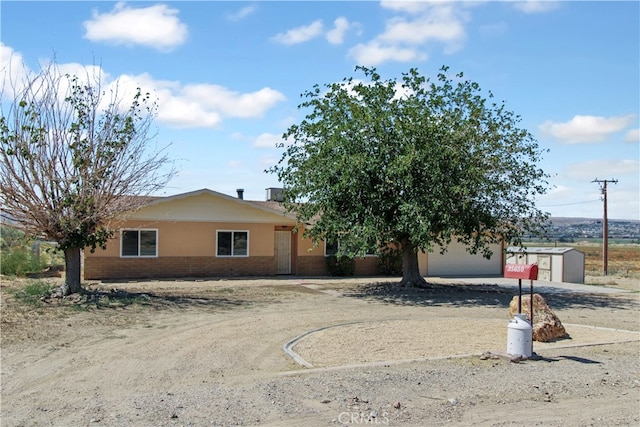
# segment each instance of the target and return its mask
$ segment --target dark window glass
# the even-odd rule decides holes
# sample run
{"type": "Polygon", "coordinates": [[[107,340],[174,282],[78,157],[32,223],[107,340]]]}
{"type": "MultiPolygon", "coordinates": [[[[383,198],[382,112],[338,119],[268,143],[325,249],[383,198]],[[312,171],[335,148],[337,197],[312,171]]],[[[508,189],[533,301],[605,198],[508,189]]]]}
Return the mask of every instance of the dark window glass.
{"type": "Polygon", "coordinates": [[[133,257],[146,256],[157,256],[157,230],[122,230],[122,256],[129,256],[133,257]]]}
{"type": "Polygon", "coordinates": [[[140,256],[156,256],[156,230],[150,231],[140,231],[140,256]]]}
{"type": "Polygon", "coordinates": [[[139,235],[137,230],[126,230],[122,232],[122,256],[138,256],[138,241],[139,235]]]}
{"type": "Polygon", "coordinates": [[[234,232],[233,239],[233,256],[246,256],[248,252],[248,232],[234,232]]]}
{"type": "Polygon", "coordinates": [[[326,243],[325,254],[327,256],[332,256],[337,254],[338,250],[338,242],[336,241],[334,242],[324,242],[326,243]]]}
{"type": "Polygon", "coordinates": [[[217,247],[217,256],[228,256],[232,255],[232,244],[231,246],[232,239],[232,232],[218,232],[217,247]]]}
{"type": "Polygon", "coordinates": [[[378,254],[378,248],[379,246],[377,241],[375,240],[371,240],[370,242],[369,240],[368,248],[365,255],[374,256],[378,254]]]}
{"type": "Polygon", "coordinates": [[[248,232],[244,231],[218,231],[217,236],[217,256],[248,256],[248,232]]]}

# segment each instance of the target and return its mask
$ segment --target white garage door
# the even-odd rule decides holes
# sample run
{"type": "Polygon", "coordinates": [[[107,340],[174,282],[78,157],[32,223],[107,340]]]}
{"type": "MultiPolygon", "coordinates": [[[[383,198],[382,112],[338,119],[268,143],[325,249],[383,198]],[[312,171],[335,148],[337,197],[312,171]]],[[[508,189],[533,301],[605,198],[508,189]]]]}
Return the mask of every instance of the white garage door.
{"type": "Polygon", "coordinates": [[[502,275],[502,258],[501,245],[497,244],[491,246],[494,255],[488,260],[480,254],[471,255],[466,250],[463,244],[456,242],[452,242],[448,247],[448,251],[441,255],[439,251],[441,247],[436,247],[432,253],[428,253],[427,258],[427,276],[469,276],[502,275]]]}

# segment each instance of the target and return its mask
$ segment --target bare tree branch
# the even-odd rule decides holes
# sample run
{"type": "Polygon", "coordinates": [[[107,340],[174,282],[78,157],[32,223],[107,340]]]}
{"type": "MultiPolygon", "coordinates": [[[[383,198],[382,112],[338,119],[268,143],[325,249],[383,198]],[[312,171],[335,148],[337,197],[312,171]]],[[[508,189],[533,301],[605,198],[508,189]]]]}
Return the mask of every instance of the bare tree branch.
{"type": "MultiPolygon", "coordinates": [[[[111,234],[109,223],[134,211],[149,199],[144,198],[163,188],[176,172],[166,154],[166,147],[154,147],[152,127],[157,108],[149,93],[144,93],[138,88],[129,106],[125,107],[117,84],[108,89],[103,87],[100,74],[94,69],[81,76],[63,75],[53,61],[38,73],[28,75],[24,80],[3,82],[0,127],[0,202],[3,208],[2,215],[16,222],[28,233],[56,241],[61,249],[79,253],[85,247],[103,246],[111,234]]],[[[79,264],[76,284],[79,288],[79,264]]]]}

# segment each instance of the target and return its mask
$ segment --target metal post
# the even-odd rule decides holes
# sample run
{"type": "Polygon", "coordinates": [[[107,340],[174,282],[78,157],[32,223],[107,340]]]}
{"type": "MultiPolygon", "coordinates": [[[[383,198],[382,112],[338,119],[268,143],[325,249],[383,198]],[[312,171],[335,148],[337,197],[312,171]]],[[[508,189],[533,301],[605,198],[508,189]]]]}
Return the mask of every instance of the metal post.
{"type": "Polygon", "coordinates": [[[533,328],[533,280],[531,280],[530,283],[530,319],[531,325],[533,328]]]}
{"type": "Polygon", "coordinates": [[[530,280],[530,319],[532,331],[531,344],[531,354],[533,357],[533,325],[534,327],[533,318],[534,309],[533,306],[533,280],[530,280]]]}
{"type": "Polygon", "coordinates": [[[522,314],[522,279],[518,279],[519,286],[519,290],[518,309],[518,314],[522,314]]]}

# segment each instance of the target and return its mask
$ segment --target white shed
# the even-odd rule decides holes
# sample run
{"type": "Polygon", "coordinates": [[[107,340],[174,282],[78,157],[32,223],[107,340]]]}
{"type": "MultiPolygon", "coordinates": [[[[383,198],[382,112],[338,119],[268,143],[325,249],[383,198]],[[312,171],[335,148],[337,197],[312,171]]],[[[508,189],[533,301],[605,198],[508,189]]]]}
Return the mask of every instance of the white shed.
{"type": "Polygon", "coordinates": [[[569,247],[507,247],[506,264],[538,264],[538,280],[556,282],[584,283],[585,259],[584,253],[573,248],[569,247]]]}

